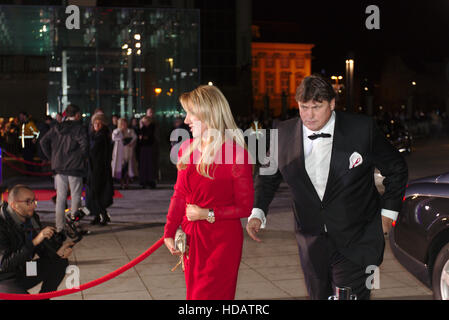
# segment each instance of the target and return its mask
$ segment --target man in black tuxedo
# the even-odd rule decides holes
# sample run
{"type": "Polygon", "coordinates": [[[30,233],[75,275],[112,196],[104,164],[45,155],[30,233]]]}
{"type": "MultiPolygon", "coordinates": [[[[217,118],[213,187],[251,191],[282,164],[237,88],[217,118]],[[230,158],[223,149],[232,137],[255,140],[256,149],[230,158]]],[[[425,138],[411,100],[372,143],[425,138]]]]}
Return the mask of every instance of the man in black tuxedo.
{"type": "Polygon", "coordinates": [[[251,238],[260,242],[257,234],[265,225],[268,208],[282,179],[288,184],[292,194],[296,235],[301,263],[310,299],[326,299],[333,294],[335,287],[350,287],[359,299],[370,299],[370,289],[367,284],[367,266],[381,264],[385,245],[383,230],[388,231],[399,212],[408,177],[407,165],[398,151],[389,143],[370,117],[335,111],[335,93],[331,85],[322,77],[313,75],[304,79],[297,91],[296,97],[299,107],[300,119],[296,118],[278,124],[278,151],[277,162],[277,172],[272,175],[258,175],[255,182],[255,196],[254,207],[246,228],[251,238]],[[385,192],[381,197],[374,184],[374,168],[379,169],[384,178],[385,192]]]}

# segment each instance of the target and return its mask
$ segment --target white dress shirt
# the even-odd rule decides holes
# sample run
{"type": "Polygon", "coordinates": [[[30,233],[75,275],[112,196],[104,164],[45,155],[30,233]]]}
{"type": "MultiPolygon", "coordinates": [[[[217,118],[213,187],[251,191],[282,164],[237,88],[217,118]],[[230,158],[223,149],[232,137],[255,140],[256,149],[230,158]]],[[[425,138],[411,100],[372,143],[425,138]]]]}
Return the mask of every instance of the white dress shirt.
{"type": "MultiPolygon", "coordinates": [[[[329,120],[321,130],[317,131],[312,131],[303,125],[303,141],[305,164],[306,171],[320,199],[323,200],[329,173],[335,123],[335,112],[333,111],[329,120]],[[331,137],[312,139],[308,138],[309,135],[324,133],[331,134],[331,137]]],[[[253,218],[257,218],[262,221],[261,229],[266,227],[266,220],[265,213],[259,208],[253,208],[248,221],[253,218]]],[[[382,209],[381,214],[393,220],[397,220],[398,212],[386,209],[382,209]]]]}
{"type": "Polygon", "coordinates": [[[312,131],[303,125],[303,141],[304,149],[305,167],[308,175],[321,201],[322,200],[325,192],[329,172],[335,123],[335,114],[333,111],[329,120],[321,130],[317,131],[312,131]],[[313,140],[307,137],[314,134],[319,134],[324,133],[331,134],[331,137],[325,138],[318,138],[313,140]]]}

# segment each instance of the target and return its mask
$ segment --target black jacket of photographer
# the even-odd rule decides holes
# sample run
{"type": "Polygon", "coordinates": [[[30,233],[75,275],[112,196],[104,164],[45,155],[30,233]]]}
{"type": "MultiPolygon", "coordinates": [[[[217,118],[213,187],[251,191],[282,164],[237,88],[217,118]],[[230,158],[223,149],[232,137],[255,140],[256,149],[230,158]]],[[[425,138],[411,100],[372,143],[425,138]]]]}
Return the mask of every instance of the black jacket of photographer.
{"type": "Polygon", "coordinates": [[[24,225],[19,225],[14,219],[7,208],[8,204],[5,202],[1,205],[0,212],[0,281],[16,277],[17,275],[25,273],[26,262],[31,260],[36,253],[41,258],[46,258],[53,259],[57,258],[56,252],[49,247],[50,243],[48,239],[37,246],[33,246],[32,239],[35,238],[42,228],[39,217],[36,213],[31,217],[29,222],[31,225],[38,226],[38,228],[32,227],[32,238],[29,238],[24,225]],[[34,224],[30,221],[34,218],[34,224]]]}
{"type": "Polygon", "coordinates": [[[55,173],[70,176],[86,177],[87,168],[87,161],[89,146],[88,135],[86,127],[84,127],[81,121],[67,120],[54,126],[46,133],[40,142],[41,149],[44,154],[51,162],[51,168],[55,173]]]}

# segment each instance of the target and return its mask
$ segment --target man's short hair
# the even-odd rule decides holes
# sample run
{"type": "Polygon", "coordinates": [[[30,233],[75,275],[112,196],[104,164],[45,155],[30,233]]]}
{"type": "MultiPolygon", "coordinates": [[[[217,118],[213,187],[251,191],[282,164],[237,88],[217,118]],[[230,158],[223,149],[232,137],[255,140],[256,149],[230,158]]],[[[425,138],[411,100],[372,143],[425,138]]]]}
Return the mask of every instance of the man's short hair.
{"type": "Polygon", "coordinates": [[[10,203],[16,201],[18,197],[24,189],[32,192],[34,191],[29,187],[25,185],[21,184],[17,184],[19,185],[16,185],[8,191],[8,203],[10,203]]]}
{"type": "Polygon", "coordinates": [[[71,104],[69,105],[68,105],[65,111],[68,118],[69,117],[73,117],[78,113],[80,112],[80,108],[77,105],[71,104]]]}
{"type": "Polygon", "coordinates": [[[303,80],[297,89],[295,98],[297,102],[301,102],[314,101],[322,102],[323,100],[330,101],[336,97],[336,94],[332,86],[326,79],[319,75],[314,74],[303,79],[303,80]]]}

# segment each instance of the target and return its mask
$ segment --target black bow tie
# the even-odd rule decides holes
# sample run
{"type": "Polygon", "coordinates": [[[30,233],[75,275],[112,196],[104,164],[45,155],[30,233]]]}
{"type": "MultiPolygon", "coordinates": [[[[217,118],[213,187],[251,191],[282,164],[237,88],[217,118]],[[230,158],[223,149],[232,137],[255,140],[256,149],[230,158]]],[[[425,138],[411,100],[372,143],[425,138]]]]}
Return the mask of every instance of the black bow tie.
{"type": "Polygon", "coordinates": [[[308,137],[309,139],[314,140],[318,138],[330,138],[331,136],[331,134],[325,133],[319,133],[321,134],[317,134],[309,135],[308,137]]]}

